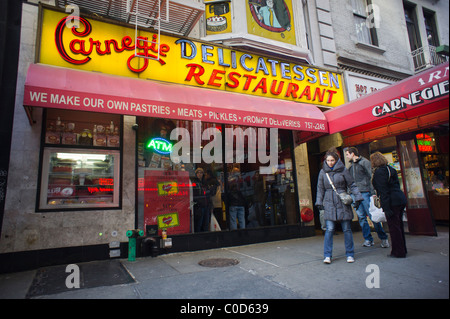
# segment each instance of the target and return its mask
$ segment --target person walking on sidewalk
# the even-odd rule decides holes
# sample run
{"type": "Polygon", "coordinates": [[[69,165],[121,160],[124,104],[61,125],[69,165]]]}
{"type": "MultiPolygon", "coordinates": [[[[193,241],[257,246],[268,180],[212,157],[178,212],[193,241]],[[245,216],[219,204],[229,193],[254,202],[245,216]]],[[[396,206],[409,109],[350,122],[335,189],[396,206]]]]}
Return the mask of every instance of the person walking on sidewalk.
{"type": "Polygon", "coordinates": [[[339,197],[334,190],[330,182],[332,181],[338,193],[350,190],[355,197],[355,205],[358,206],[363,199],[353,179],[336,153],[329,150],[326,154],[324,163],[318,177],[316,206],[320,210],[325,210],[324,217],[326,224],[326,228],[324,242],[324,263],[331,263],[333,244],[333,235],[336,221],[340,221],[344,235],[345,246],[347,262],[351,263],[354,262],[354,248],[353,237],[351,229],[351,221],[353,218],[353,212],[350,205],[344,205],[339,197]]]}
{"type": "MultiPolygon", "coordinates": [[[[372,218],[369,211],[370,203],[370,197],[373,193],[373,189],[371,183],[372,170],[370,161],[362,156],[360,156],[357,148],[353,147],[350,147],[345,150],[345,155],[351,165],[349,171],[353,178],[363,198],[363,200],[356,211],[362,231],[362,234],[365,240],[362,246],[369,247],[375,244],[374,243],[367,217],[372,218]]],[[[388,237],[383,228],[382,223],[373,223],[375,231],[376,231],[381,242],[381,248],[389,248],[388,237]]]]}
{"type": "Polygon", "coordinates": [[[370,157],[371,163],[375,170],[372,181],[373,186],[379,196],[382,208],[386,216],[390,234],[392,248],[389,257],[405,258],[407,253],[403,222],[403,212],[406,206],[407,199],[400,187],[397,171],[388,165],[387,159],[379,152],[375,152],[370,157]]]}

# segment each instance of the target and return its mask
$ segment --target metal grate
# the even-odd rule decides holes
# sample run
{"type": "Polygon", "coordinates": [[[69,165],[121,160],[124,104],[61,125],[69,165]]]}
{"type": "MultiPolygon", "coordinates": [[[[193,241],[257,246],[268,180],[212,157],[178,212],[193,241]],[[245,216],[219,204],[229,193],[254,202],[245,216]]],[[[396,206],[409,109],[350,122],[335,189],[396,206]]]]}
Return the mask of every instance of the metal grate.
{"type": "MultiPolygon", "coordinates": [[[[184,36],[188,35],[204,13],[205,4],[190,0],[170,0],[169,11],[170,20],[167,21],[166,1],[161,1],[161,11],[160,30],[162,31],[184,36]]],[[[127,0],[56,0],[57,6],[63,8],[67,5],[74,4],[80,7],[80,11],[94,14],[103,17],[127,23],[136,24],[136,16],[127,13],[127,0]]],[[[138,22],[140,26],[157,29],[158,25],[157,19],[158,11],[158,2],[161,0],[139,0],[139,11],[140,15],[148,17],[148,19],[139,17],[138,22]]],[[[135,1],[131,0],[130,5],[132,9],[135,4],[135,1]]]]}
{"type": "Polygon", "coordinates": [[[417,49],[411,52],[411,56],[412,56],[415,69],[415,72],[418,72],[422,70],[439,64],[444,63],[449,60],[448,56],[441,55],[436,52],[436,46],[428,45],[417,49]]]}
{"type": "Polygon", "coordinates": [[[239,260],[235,259],[225,258],[213,258],[209,259],[206,259],[199,262],[197,263],[200,265],[206,267],[224,267],[233,266],[239,264],[239,260]]]}

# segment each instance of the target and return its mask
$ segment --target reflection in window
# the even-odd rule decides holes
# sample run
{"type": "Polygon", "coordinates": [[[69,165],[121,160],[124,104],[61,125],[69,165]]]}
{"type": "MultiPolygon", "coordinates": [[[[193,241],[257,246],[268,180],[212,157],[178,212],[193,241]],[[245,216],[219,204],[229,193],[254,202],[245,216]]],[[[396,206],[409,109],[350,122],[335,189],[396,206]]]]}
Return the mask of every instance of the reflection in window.
{"type": "Polygon", "coordinates": [[[370,44],[373,45],[378,46],[378,42],[375,27],[366,24],[367,21],[371,21],[371,19],[368,15],[368,8],[370,4],[367,0],[351,0],[353,11],[354,21],[356,29],[357,38],[360,43],[370,44]]]}
{"type": "Polygon", "coordinates": [[[40,209],[72,208],[119,207],[119,151],[109,150],[96,150],[51,148],[49,147],[44,150],[43,159],[43,170],[41,186],[40,209]]]}
{"type": "Polygon", "coordinates": [[[280,130],[275,138],[279,145],[272,151],[278,163],[272,169],[271,174],[261,174],[260,168],[269,166],[268,162],[261,161],[257,151],[262,147],[267,158],[271,155],[270,134],[269,129],[187,121],[146,118],[138,118],[138,201],[139,227],[145,229],[147,234],[160,234],[163,228],[170,234],[176,234],[241,229],[299,223],[299,218],[294,183],[293,146],[292,131],[280,130]],[[162,149],[171,149],[172,154],[160,154],[162,149]],[[173,155],[179,155],[179,163],[173,155]],[[156,140],[162,143],[151,143],[156,140]]]}
{"type": "Polygon", "coordinates": [[[406,188],[408,203],[408,208],[426,208],[427,204],[424,191],[420,169],[418,156],[414,140],[410,140],[406,141],[401,141],[399,145],[404,173],[404,176],[406,188]]]}

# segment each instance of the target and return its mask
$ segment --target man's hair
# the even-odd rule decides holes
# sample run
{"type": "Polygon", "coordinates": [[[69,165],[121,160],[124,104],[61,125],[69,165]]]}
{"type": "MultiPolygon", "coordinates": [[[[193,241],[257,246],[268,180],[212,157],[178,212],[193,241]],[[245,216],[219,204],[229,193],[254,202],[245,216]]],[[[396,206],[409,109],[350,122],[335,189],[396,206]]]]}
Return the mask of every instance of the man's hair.
{"type": "Polygon", "coordinates": [[[359,152],[357,148],[355,147],[349,147],[345,150],[351,154],[352,152],[355,156],[359,156],[359,152]]]}

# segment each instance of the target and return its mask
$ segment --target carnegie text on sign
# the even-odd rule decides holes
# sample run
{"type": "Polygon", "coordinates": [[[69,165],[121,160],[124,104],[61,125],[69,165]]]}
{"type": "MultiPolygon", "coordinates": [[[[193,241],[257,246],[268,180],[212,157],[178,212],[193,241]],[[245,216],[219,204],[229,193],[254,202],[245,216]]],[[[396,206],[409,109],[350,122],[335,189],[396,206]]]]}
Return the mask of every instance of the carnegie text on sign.
{"type": "Polygon", "coordinates": [[[190,39],[161,35],[158,42],[157,35],[147,31],[139,30],[136,42],[134,29],[87,18],[79,17],[79,28],[69,29],[66,25],[67,13],[44,9],[43,15],[39,56],[40,63],[116,75],[169,82],[260,96],[333,107],[345,103],[343,82],[341,74],[308,66],[282,61],[277,59],[240,51],[210,43],[201,42],[190,39]]]}

